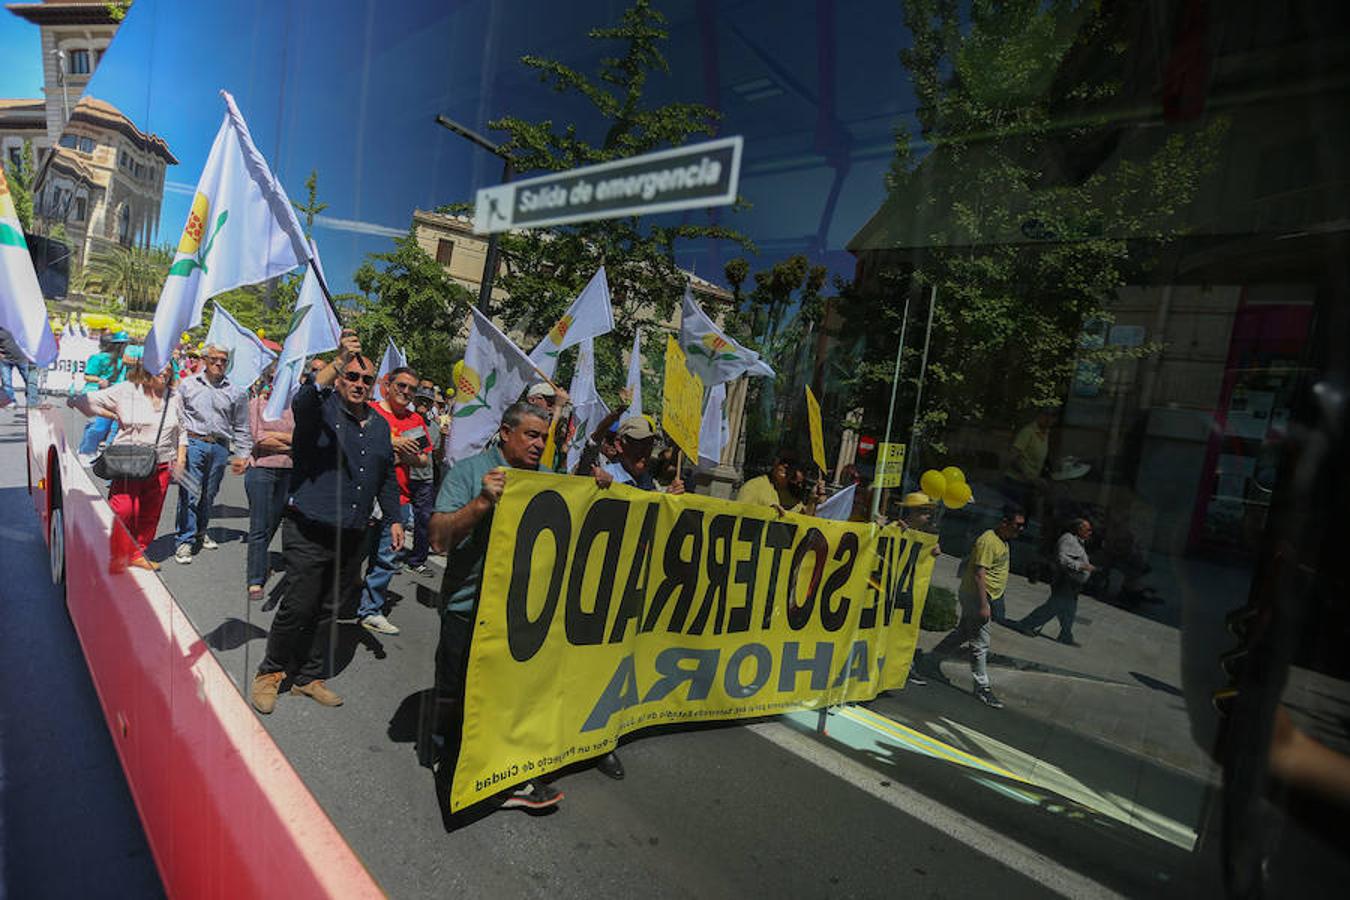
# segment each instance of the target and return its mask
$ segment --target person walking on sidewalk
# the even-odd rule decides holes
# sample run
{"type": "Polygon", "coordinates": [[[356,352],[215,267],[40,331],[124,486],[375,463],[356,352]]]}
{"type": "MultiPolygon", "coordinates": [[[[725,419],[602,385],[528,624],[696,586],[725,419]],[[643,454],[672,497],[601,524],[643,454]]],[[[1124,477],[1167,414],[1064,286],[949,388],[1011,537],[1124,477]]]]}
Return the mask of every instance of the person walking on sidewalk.
{"type": "Polygon", "coordinates": [[[1010,561],[1010,542],[1026,525],[1026,514],[1019,505],[1005,505],[999,524],[979,535],[969,554],[958,593],[961,609],[961,615],[957,628],[946,636],[930,653],[936,657],[950,654],[958,647],[969,645],[975,697],[993,709],[1003,709],[1003,703],[992,693],[987,668],[987,659],[991,642],[992,604],[1003,597],[1009,575],[1010,561]]]}
{"type": "Polygon", "coordinates": [[[1056,551],[1056,570],[1049,597],[1046,601],[1014,625],[1015,629],[1030,636],[1038,636],[1041,628],[1052,618],[1059,618],[1058,641],[1073,646],[1080,646],[1073,637],[1073,628],[1078,602],[1078,593],[1096,568],[1091,563],[1085,546],[1092,534],[1092,525],[1085,517],[1072,520],[1067,531],[1058,540],[1056,551]]]}
{"type": "Polygon", "coordinates": [[[379,527],[377,547],[370,557],[365,582],[356,616],[361,626],[375,634],[397,635],[401,630],[385,616],[388,586],[402,561],[402,547],[393,545],[392,528],[397,524],[404,533],[414,527],[410,468],[430,464],[426,422],[410,406],[418,381],[410,368],[400,366],[388,373],[384,399],[370,405],[370,409],[384,419],[389,426],[396,464],[395,468],[400,505],[396,517],[383,516],[379,527]]]}
{"type": "Polygon", "coordinates": [[[360,588],[367,524],[376,500],[391,528],[391,544],[397,551],[404,541],[394,469],[395,457],[386,420],[370,411],[368,401],[376,379],[376,365],[362,354],[359,340],[351,330],[343,331],[338,357],[298,390],[291,405],[294,419],[291,497],[282,523],[283,553],[288,584],[268,633],[265,656],[252,683],[251,702],[260,714],[273,712],[281,684],[289,674],[294,677],[292,692],[306,695],[325,706],[341,706],[342,698],[326,686],[335,611],[360,588]]]}
{"type": "Polygon", "coordinates": [[[291,472],[293,463],[291,454],[294,419],[290,409],[286,407],[278,421],[264,418],[269,396],[265,393],[250,401],[249,408],[250,431],[253,439],[252,457],[245,478],[245,489],[248,497],[250,521],[247,542],[246,576],[248,599],[261,602],[269,573],[269,546],[280,525],[289,493],[291,472]]]}
{"type": "Polygon", "coordinates": [[[177,514],[176,563],[191,564],[195,545],[210,551],[219,546],[208,533],[211,510],[227,464],[236,476],[245,472],[253,441],[249,425],[248,386],[235,385],[226,374],[229,357],[227,348],[208,345],[203,350],[204,370],[181,381],[177,396],[177,410],[182,429],[179,445],[186,448],[186,466],[183,480],[189,487],[180,486],[177,514]]]}
{"type": "Polygon", "coordinates": [[[0,392],[0,408],[17,402],[12,379],[15,370],[24,378],[26,402],[29,408],[36,408],[39,402],[39,368],[31,364],[11,332],[0,326],[0,392]]]}

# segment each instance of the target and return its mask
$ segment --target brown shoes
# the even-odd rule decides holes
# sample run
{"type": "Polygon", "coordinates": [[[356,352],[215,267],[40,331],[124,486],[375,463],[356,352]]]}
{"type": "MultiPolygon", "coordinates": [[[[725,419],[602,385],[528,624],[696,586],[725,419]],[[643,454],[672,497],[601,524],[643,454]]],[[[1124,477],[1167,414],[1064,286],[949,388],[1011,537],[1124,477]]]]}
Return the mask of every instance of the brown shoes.
{"type": "Polygon", "coordinates": [[[291,693],[298,693],[308,696],[322,705],[332,707],[341,706],[344,698],[327,688],[323,680],[315,680],[304,684],[296,684],[292,686],[291,693]]]}
{"type": "Polygon", "coordinates": [[[265,674],[258,674],[252,682],[251,697],[252,705],[260,714],[270,714],[274,709],[278,694],[278,689],[285,676],[284,672],[276,672],[265,674]]]}

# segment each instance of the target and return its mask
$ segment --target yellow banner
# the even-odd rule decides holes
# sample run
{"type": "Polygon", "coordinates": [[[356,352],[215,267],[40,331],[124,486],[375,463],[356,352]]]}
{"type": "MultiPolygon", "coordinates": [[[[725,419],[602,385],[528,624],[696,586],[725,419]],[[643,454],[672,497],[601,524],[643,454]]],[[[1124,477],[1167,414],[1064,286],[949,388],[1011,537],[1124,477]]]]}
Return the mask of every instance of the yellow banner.
{"type": "Polygon", "coordinates": [[[672,496],[618,485],[602,490],[590,479],[511,469],[493,520],[470,652],[462,743],[452,787],[451,808],[459,810],[516,783],[610,751],[622,734],[653,725],[752,717],[863,700],[905,684],[933,566],[934,535],[791,514],[779,517],[772,509],[693,495],[672,496]]]}
{"type": "Polygon", "coordinates": [[[698,460],[698,447],[702,416],[703,384],[701,378],[688,370],[686,356],[673,336],[667,334],[663,395],[662,427],[691,462],[696,464],[698,460]]]}
{"type": "Polygon", "coordinates": [[[823,473],[827,468],[824,445],[822,419],[820,406],[809,385],[805,386],[812,457],[823,473]]]}

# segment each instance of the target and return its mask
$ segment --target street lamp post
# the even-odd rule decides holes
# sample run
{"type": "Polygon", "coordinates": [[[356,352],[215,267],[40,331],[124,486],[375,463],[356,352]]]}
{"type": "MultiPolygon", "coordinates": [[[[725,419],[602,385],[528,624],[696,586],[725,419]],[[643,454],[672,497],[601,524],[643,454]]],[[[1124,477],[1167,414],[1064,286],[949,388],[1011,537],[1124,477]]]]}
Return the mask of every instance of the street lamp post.
{"type": "MultiPolygon", "coordinates": [[[[477,132],[446,117],[438,114],[434,119],[438,124],[493,154],[503,159],[502,183],[507,183],[512,179],[514,172],[512,159],[509,153],[499,145],[492,142],[477,132]]],[[[483,274],[480,285],[478,307],[484,316],[490,316],[491,292],[498,265],[499,252],[497,232],[489,235],[483,274]]]]}
{"type": "Polygon", "coordinates": [[[67,86],[65,74],[66,55],[64,50],[58,48],[51,51],[57,60],[57,75],[58,83],[61,87],[63,102],[63,115],[62,128],[68,122],[70,114],[68,99],[67,86]]]}

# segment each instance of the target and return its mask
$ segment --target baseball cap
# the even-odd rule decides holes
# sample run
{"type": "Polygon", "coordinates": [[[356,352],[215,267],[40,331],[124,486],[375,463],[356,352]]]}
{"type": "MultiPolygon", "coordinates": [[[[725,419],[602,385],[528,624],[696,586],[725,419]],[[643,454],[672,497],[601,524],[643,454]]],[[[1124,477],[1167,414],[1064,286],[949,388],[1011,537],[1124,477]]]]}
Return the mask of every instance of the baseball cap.
{"type": "Polygon", "coordinates": [[[549,398],[556,397],[556,391],[552,385],[546,382],[538,382],[529,387],[526,395],[527,399],[538,396],[549,398]]]}
{"type": "Polygon", "coordinates": [[[935,501],[927,494],[921,491],[916,491],[907,494],[902,500],[900,505],[907,508],[931,506],[935,505],[935,501]]]}
{"type": "Polygon", "coordinates": [[[427,387],[420,387],[413,393],[413,401],[423,400],[433,404],[436,400],[436,396],[433,390],[427,387]]]}
{"type": "Polygon", "coordinates": [[[109,339],[110,343],[130,343],[130,335],[124,330],[120,330],[113,334],[109,339]]]}
{"type": "Polygon", "coordinates": [[[634,416],[624,420],[619,426],[618,437],[636,440],[643,440],[656,437],[656,433],[649,419],[644,416],[634,416]]]}

